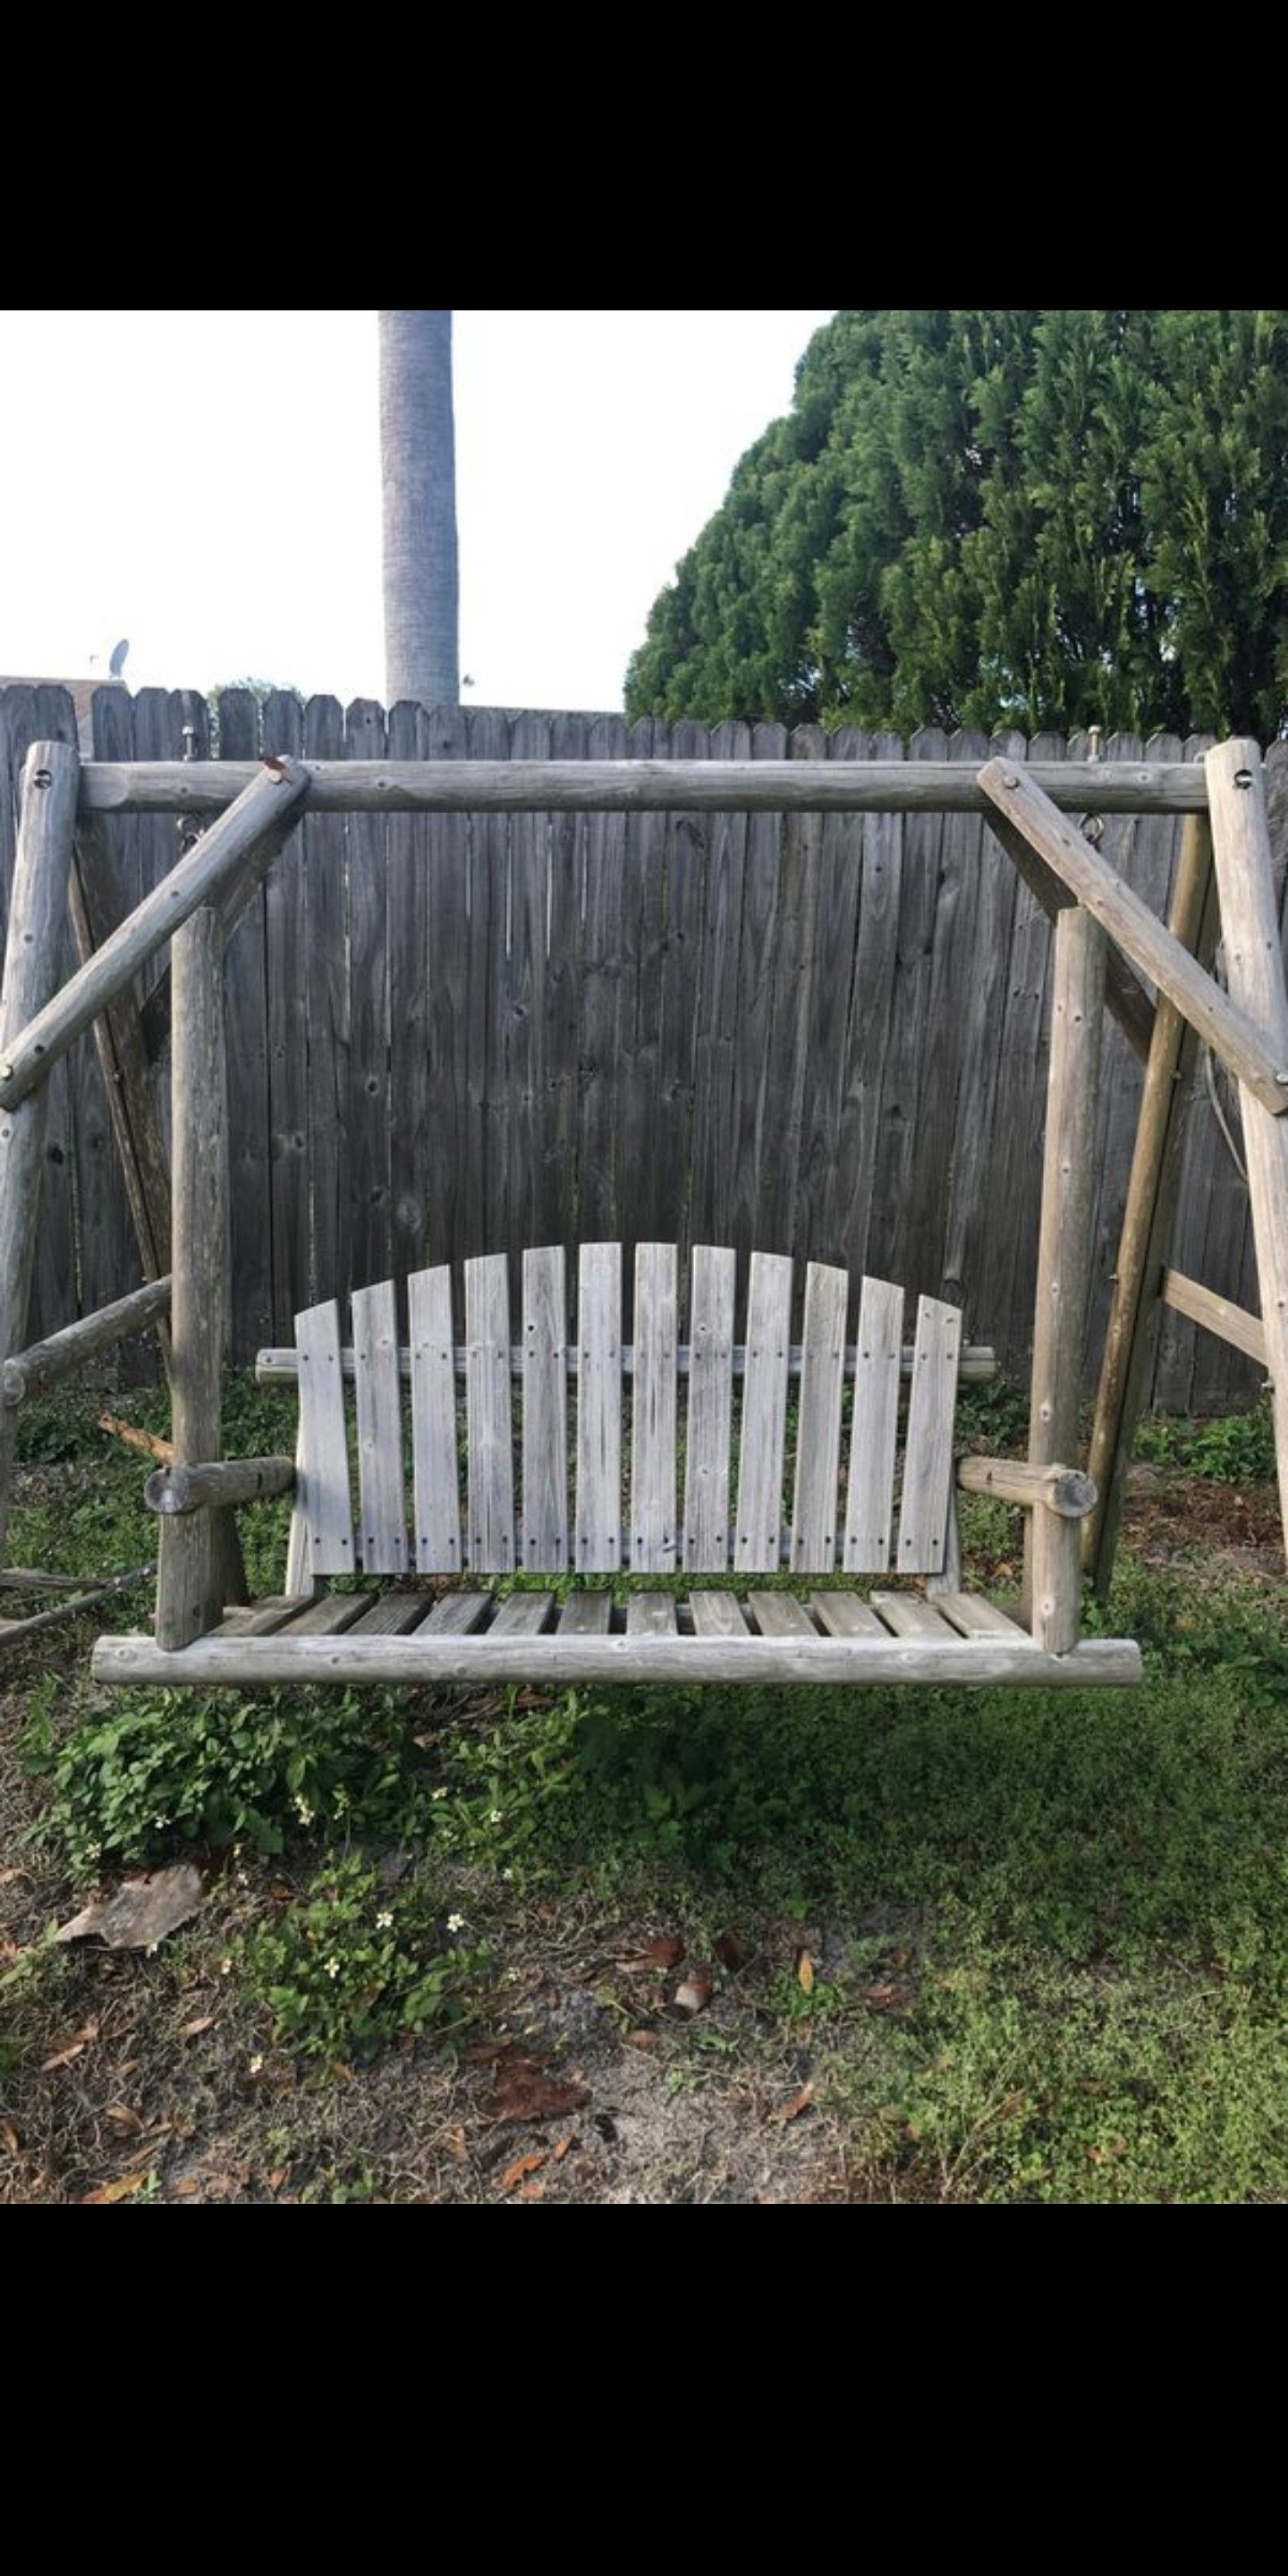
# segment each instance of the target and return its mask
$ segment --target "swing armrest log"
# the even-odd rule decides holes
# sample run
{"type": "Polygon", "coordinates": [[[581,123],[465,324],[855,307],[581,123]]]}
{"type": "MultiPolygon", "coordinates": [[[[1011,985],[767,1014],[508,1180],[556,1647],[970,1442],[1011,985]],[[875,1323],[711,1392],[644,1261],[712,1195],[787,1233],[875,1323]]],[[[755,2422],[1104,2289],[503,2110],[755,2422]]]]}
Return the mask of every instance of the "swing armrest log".
{"type": "Polygon", "coordinates": [[[1050,1654],[1067,1655],[1077,1646],[1080,1628],[1082,1523],[1094,1508],[1098,1492],[1093,1478],[1067,1466],[967,1456],[958,1461],[958,1485],[1029,1510],[1033,1568],[1031,1624],[1034,1643],[1050,1654]]]}
{"type": "Polygon", "coordinates": [[[176,1463],[158,1468],[145,1484],[145,1499],[150,1509],[166,1516],[184,1515],[206,1508],[229,1508],[286,1494],[294,1489],[297,1475],[294,1460],[284,1455],[270,1455],[239,1460],[204,1463],[176,1463]]]}
{"type": "Polygon", "coordinates": [[[1061,1517],[1081,1522],[1094,1508],[1098,1494],[1094,1480],[1082,1471],[1057,1464],[1048,1466],[1034,1465],[1023,1461],[968,1455],[959,1460],[957,1478],[959,1487],[1031,1510],[1040,1504],[1061,1517]]]}

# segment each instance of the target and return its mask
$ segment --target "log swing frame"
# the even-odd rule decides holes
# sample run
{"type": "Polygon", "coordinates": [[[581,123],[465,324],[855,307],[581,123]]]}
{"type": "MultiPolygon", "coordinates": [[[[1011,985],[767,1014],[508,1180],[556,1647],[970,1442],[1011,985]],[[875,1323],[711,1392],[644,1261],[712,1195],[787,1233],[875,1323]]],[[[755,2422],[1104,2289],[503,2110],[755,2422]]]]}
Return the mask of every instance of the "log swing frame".
{"type": "MultiPolygon", "coordinates": [[[[1270,1372],[1281,1502],[1288,1531],[1288,1016],[1260,746],[1236,737],[1194,762],[1058,764],[687,762],[82,762],[66,743],[36,742],[26,760],[0,1008],[0,1553],[11,1500],[19,1406],[144,1326],[156,1330],[172,1392],[174,1459],[147,1486],[161,1529],[156,1636],[100,1638],[93,1669],[101,1680],[236,1681],[588,1678],[1126,1682],[1140,1672],[1134,1642],[1079,1637],[1083,1572],[1108,1591],[1132,1444],[1165,1305],[1259,1357],[1270,1372]],[[731,1591],[633,1595],[622,1620],[603,1584],[569,1596],[465,1594],[323,1595],[324,1571],[395,1570],[407,1562],[405,1530],[386,1557],[363,1527],[399,1439],[401,1378],[411,1377],[419,1444],[429,1341],[442,1343],[435,1420],[453,1425],[457,1370],[464,1372],[472,1449],[465,1548],[443,1559],[423,1531],[415,1544],[419,1571],[505,1572],[515,1564],[509,1385],[524,1389],[524,1502],[567,1436],[564,1395],[599,1402],[583,1318],[602,1294],[612,1385],[606,1435],[618,1459],[621,1377],[634,1375],[631,1519],[607,1558],[576,1549],[579,1571],[741,1570],[729,1500],[727,1451],[733,1377],[761,1386],[755,1324],[733,1349],[733,1254],[697,1247],[690,1346],[678,1345],[674,1247],[638,1247],[636,1347],[621,1351],[609,1247],[582,1246],[577,1341],[568,1334],[561,1251],[525,1254],[525,1338],[542,1325],[545,1379],[529,1339],[511,1350],[504,1257],[466,1264],[466,1345],[456,1346],[446,1272],[415,1274],[412,1347],[399,1352],[392,1282],[354,1296],[355,1356],[342,1350],[335,1307],[297,1318],[297,1350],[260,1354],[261,1377],[303,1379],[310,1348],[323,1350],[341,1426],[347,1370],[356,1370],[363,1491],[355,1552],[323,1562],[319,1476],[306,1397],[297,1459],[224,1460],[220,1416],[229,1189],[222,980],[225,940],[305,808],[333,812],[981,812],[1053,923],[1052,1013],[1027,1464],[949,1456],[956,1377],[984,1372],[991,1354],[959,1348],[954,1310],[921,1300],[913,1342],[902,1527],[924,1524],[931,1478],[935,1541],[900,1542],[894,1572],[923,1571],[926,1594],[816,1590],[807,1608],[773,1586],[740,1605],[731,1591]],[[39,1344],[23,1348],[37,1222],[47,1075],[80,1034],[93,1029],[140,1252],[141,1288],[39,1344]],[[1239,1083],[1261,1311],[1252,1317],[1170,1267],[1185,1101],[1201,1043],[1239,1083]],[[1144,1062],[1144,1083],[1086,1476],[1077,1467],[1078,1395],[1092,1250],[1096,1100],[1105,1009],[1144,1062]],[[1023,1624],[960,1589],[952,1484],[1026,1508],[1023,1624]],[[1132,812],[1186,817],[1166,923],[1153,914],[1072,819],[1132,812]],[[116,919],[105,816],[190,815],[205,826],[139,907],[116,919]],[[245,1500],[295,1493],[290,1565],[280,1601],[249,1606],[232,1514],[245,1500]],[[171,946],[172,1159],[168,1168],[150,1083],[139,971],[171,946]],[[688,1380],[690,1440],[724,1440],[696,1469],[716,1484],[676,1512],[676,1382],[688,1380]],[[503,1449],[510,1555],[469,1533],[503,1449]],[[79,966],[59,989],[58,952],[69,909],[79,966]],[[1211,971],[1220,935],[1229,990],[1211,971]],[[434,1327],[416,1342],[416,1298],[434,1327]]],[[[871,1358],[866,1318],[886,1317],[880,1441],[893,1475],[903,1292],[865,1281],[858,1347],[845,1350],[847,1275],[809,1266],[803,1353],[787,1351],[791,1264],[753,1255],[751,1303],[774,1294],[777,1403],[764,1476],[779,1500],[788,1374],[798,1368],[803,1427],[792,1525],[781,1546],[794,1574],[836,1570],[842,1386],[871,1358]]],[[[569,1572],[564,1461],[540,1546],[518,1571],[569,1572]]],[[[844,1547],[845,1572],[888,1567],[888,1533],[870,1560],[844,1547]]],[[[57,1613],[0,1625],[1,1645],[57,1613]]]]}

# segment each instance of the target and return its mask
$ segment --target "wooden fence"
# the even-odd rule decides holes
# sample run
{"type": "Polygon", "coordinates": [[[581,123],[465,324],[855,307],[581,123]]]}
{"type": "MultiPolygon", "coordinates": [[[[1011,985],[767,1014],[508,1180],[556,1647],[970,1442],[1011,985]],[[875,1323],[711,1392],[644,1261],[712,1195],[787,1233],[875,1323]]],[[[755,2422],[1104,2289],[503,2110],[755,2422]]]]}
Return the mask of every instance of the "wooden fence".
{"type": "MultiPolygon", "coordinates": [[[[965,1305],[967,1332],[1019,1367],[1030,1341],[1047,1039],[1048,924],[977,816],[378,816],[307,816],[228,950],[234,1357],[289,1338],[298,1305],[435,1259],[592,1238],[704,1240],[833,1259],[965,1305]]],[[[217,741],[200,694],[111,689],[93,703],[98,758],[251,757],[261,748],[319,757],[765,757],[983,760],[993,750],[1085,761],[1086,738],[889,735],[625,721],[612,716],[397,707],[228,692],[219,700],[217,741]]],[[[53,1076],[31,1331],[44,1334],[134,1285],[139,1269],[92,1046],[84,1040],[53,1076]]],[[[1177,1266],[1246,1305],[1257,1305],[1244,1186],[1201,1079],[1190,1107],[1177,1266]]],[[[1092,1333],[1102,1328],[1139,1094],[1139,1069],[1114,1027],[1108,1028],[1092,1333]]],[[[1154,1395],[1169,1410],[1216,1410],[1245,1398],[1258,1373],[1232,1349],[1167,1316],[1154,1395]]],[[[0,690],[0,869],[5,901],[13,865],[13,784],[33,737],[76,738],[75,711],[61,689],[0,690]]],[[[1164,909],[1180,825],[1145,817],[1105,821],[1101,847],[1155,909],[1164,909]]],[[[145,816],[110,825],[125,908],[172,866],[190,824],[145,816]]],[[[1105,759],[1195,757],[1205,742],[1108,737],[1105,759]]],[[[1288,744],[1271,754],[1271,801],[1281,882],[1288,843],[1288,744]]]]}

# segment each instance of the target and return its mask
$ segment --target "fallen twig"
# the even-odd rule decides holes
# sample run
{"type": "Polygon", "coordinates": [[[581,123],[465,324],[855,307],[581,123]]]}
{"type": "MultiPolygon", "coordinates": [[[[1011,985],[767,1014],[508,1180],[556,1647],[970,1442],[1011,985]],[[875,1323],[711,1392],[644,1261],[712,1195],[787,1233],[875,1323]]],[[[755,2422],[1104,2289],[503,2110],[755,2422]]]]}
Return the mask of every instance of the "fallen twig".
{"type": "Polygon", "coordinates": [[[98,1418],[98,1426],[132,1447],[166,1465],[173,1464],[174,1452],[172,1443],[159,1436],[131,1424],[108,1412],[98,1418]]]}

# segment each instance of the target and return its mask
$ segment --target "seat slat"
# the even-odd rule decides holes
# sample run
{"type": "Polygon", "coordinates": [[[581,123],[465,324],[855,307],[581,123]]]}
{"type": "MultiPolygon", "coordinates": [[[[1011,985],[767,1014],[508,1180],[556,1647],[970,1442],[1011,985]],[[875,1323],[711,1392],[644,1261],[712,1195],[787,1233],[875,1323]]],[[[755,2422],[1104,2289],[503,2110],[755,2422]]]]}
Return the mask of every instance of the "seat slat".
{"type": "Polygon", "coordinates": [[[984,1598],[959,1592],[935,1595],[934,1605],[966,1639],[1006,1638],[1014,1642],[1033,1642],[1029,1633],[992,1602],[984,1598]]]}
{"type": "Polygon", "coordinates": [[[237,1605],[225,1611],[217,1634],[250,1637],[274,1634],[298,1614],[303,1604],[299,1597],[279,1596],[248,1605],[237,1605]]]}
{"type": "Polygon", "coordinates": [[[506,1255],[490,1255],[465,1262],[467,1365],[466,1388],[467,1436],[467,1561],[472,1572],[507,1573],[514,1570],[515,1556],[508,1266],[506,1255]]]}
{"type": "Polygon", "coordinates": [[[296,1315],[295,1324],[300,1396],[300,1429],[295,1510],[307,1530],[306,1571],[311,1576],[354,1572],[353,1518],[337,1304],[331,1301],[296,1315]]]}
{"type": "Polygon", "coordinates": [[[630,1540],[632,1570],[673,1573],[678,1562],[676,1488],[677,1346],[677,1253],[674,1244],[639,1243],[636,1250],[630,1540]]]}
{"type": "Polygon", "coordinates": [[[689,1601],[695,1635],[722,1637],[748,1635],[747,1623],[740,1606],[731,1592],[694,1592],[689,1601]]]}
{"type": "Polygon", "coordinates": [[[392,1591],[372,1601],[349,1632],[356,1636],[403,1635],[423,1621],[427,1605],[425,1593],[409,1591],[392,1591]]]}
{"type": "Polygon", "coordinates": [[[578,1379],[576,1465],[575,1560],[577,1571],[617,1571],[620,1561],[621,1491],[621,1249],[619,1244],[591,1244],[580,1247],[578,1289],[578,1379]]]}
{"type": "Polygon", "coordinates": [[[696,1246],[692,1258],[683,1563],[686,1571],[725,1571],[729,1564],[729,1514],[736,1258],[732,1249],[696,1246]]]}
{"type": "Polygon", "coordinates": [[[751,1593],[747,1605],[756,1628],[761,1635],[768,1638],[807,1637],[817,1642],[818,1631],[803,1605],[791,1596],[777,1592],[751,1593]]]}
{"type": "Polygon", "coordinates": [[[844,1269],[810,1263],[807,1272],[790,1562],[793,1571],[832,1572],[836,1563],[839,1457],[849,1275],[844,1269]]]}
{"type": "Polygon", "coordinates": [[[557,1623],[559,1635],[605,1635],[611,1628],[612,1596],[606,1589],[572,1594],[562,1602],[557,1623]]]}
{"type": "Polygon", "coordinates": [[[734,1566],[739,1573],[777,1570],[780,1560],[784,1440],[789,1361],[792,1264],[789,1257],[756,1252],[751,1255],[747,1326],[747,1359],[742,1412],[734,1566]]]}
{"type": "Polygon", "coordinates": [[[678,1635],[677,1604],[668,1594],[634,1594],[627,1603],[626,1632],[629,1637],[652,1636],[673,1636],[678,1635]]]}
{"type": "Polygon", "coordinates": [[[360,1558],[365,1572],[400,1574],[407,1569],[406,1500],[403,1477],[398,1332],[395,1286],[390,1279],[354,1292],[352,1299],[360,1501],[360,1558]]]}
{"type": "Polygon", "coordinates": [[[904,1465],[897,1562],[900,1573],[938,1572],[943,1565],[952,1482],[952,1449],[961,1325],[960,1310],[924,1296],[919,1301],[904,1465]]]}
{"type": "Polygon", "coordinates": [[[443,1265],[411,1274],[408,1283],[410,1313],[416,1566],[423,1573],[460,1573],[462,1560],[461,1547],[453,1327],[450,1267],[443,1265]]]}
{"type": "Polygon", "coordinates": [[[441,1597],[415,1633],[421,1635],[452,1636],[469,1634],[483,1624],[492,1606],[492,1596],[487,1593],[459,1591],[441,1597]]]}
{"type": "Polygon", "coordinates": [[[555,1596],[547,1592],[515,1594],[509,1596],[500,1604],[489,1631],[489,1636],[537,1635],[544,1629],[555,1596]]]}
{"type": "Polygon", "coordinates": [[[941,1643],[960,1642],[957,1632],[941,1614],[938,1608],[919,1596],[874,1592],[870,1597],[872,1607],[878,1611],[887,1628],[898,1637],[938,1639],[941,1643]]]}
{"type": "Polygon", "coordinates": [[[330,1635],[342,1633],[353,1626],[371,1605],[371,1595],[363,1593],[329,1595],[301,1608],[284,1630],[274,1633],[287,1633],[293,1638],[308,1635],[330,1635]]]}
{"type": "Polygon", "coordinates": [[[523,1257],[523,1493],[522,1497],[523,1563],[528,1570],[564,1572],[568,1564],[567,1421],[568,1386],[565,1257],[562,1245],[525,1250],[523,1257]]]}
{"type": "Polygon", "coordinates": [[[828,1633],[836,1637],[885,1636],[889,1633],[883,1624],[864,1602],[851,1593],[840,1591],[815,1592],[810,1596],[811,1606],[819,1622],[828,1633]]]}
{"type": "Polygon", "coordinates": [[[902,1348],[904,1292],[898,1284],[865,1277],[862,1284],[856,1356],[844,1547],[844,1569],[850,1573],[887,1571],[890,1563],[894,1470],[902,1348]]]}

